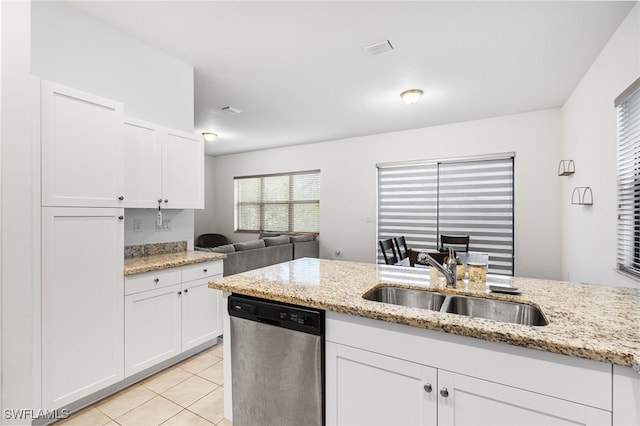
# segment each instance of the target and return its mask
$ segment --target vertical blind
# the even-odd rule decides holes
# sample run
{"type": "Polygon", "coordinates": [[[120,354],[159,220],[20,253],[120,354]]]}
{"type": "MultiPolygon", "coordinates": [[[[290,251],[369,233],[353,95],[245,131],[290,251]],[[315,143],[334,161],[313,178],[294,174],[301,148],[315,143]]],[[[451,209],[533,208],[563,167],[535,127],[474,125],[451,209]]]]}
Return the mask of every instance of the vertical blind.
{"type": "MultiPolygon", "coordinates": [[[[512,154],[501,158],[402,163],[398,164],[378,165],[378,239],[384,239],[404,235],[410,248],[435,250],[439,245],[439,235],[470,235],[469,251],[489,253],[489,272],[498,274],[513,275],[514,230],[514,163],[512,154]]],[[[380,252],[379,262],[384,263],[380,252]]]]}
{"type": "Polygon", "coordinates": [[[617,108],[618,124],[618,176],[617,180],[618,202],[618,230],[617,253],[617,268],[640,278],[640,79],[638,79],[616,99],[614,104],[617,108]]]}
{"type": "Polygon", "coordinates": [[[291,232],[319,232],[319,214],[320,170],[268,175],[240,177],[234,178],[235,186],[235,205],[236,231],[248,231],[253,232],[268,231],[291,232]]]}

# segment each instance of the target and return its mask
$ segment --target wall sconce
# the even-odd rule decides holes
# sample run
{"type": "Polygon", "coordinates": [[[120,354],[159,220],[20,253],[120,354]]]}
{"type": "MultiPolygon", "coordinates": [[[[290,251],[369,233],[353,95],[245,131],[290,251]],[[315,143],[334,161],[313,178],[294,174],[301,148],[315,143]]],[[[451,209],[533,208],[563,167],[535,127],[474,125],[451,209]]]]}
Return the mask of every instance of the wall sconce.
{"type": "Polygon", "coordinates": [[[575,173],[575,165],[573,160],[560,160],[560,162],[558,166],[558,176],[567,176],[572,174],[575,173]]]}
{"type": "Polygon", "coordinates": [[[593,205],[593,198],[592,191],[590,187],[575,187],[572,193],[572,198],[571,203],[574,205],[593,205]]]}

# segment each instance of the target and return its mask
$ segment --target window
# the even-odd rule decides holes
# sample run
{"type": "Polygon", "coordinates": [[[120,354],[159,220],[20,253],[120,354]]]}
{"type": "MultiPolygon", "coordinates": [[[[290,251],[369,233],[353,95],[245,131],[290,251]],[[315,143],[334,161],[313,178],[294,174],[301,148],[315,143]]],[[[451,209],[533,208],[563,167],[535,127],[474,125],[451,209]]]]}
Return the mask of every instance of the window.
{"type": "Polygon", "coordinates": [[[618,194],[618,232],[617,265],[618,269],[640,278],[640,79],[638,79],[616,99],[614,104],[617,109],[618,119],[618,176],[617,180],[618,194]]]}
{"type": "Polygon", "coordinates": [[[514,154],[505,154],[498,157],[386,164],[378,164],[378,238],[383,239],[403,235],[411,248],[435,250],[439,245],[439,235],[470,235],[469,251],[489,253],[489,272],[497,274],[514,275],[514,230],[513,206],[514,200],[514,154]]]}
{"type": "Polygon", "coordinates": [[[242,177],[234,177],[235,189],[235,225],[236,231],[258,232],[265,231],[292,232],[304,232],[319,233],[319,198],[320,170],[291,173],[242,177]]]}

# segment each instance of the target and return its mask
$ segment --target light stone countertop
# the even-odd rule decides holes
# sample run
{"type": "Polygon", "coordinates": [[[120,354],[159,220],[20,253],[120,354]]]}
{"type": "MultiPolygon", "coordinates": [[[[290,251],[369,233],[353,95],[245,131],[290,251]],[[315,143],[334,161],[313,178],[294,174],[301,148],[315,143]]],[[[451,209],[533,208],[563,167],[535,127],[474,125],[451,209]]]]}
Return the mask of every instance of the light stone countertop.
{"type": "Polygon", "coordinates": [[[209,282],[209,287],[236,293],[359,316],[520,346],[632,367],[640,374],[640,290],[529,278],[488,276],[488,282],[509,284],[522,290],[522,295],[515,296],[487,292],[485,284],[476,284],[458,281],[458,289],[444,288],[437,284],[430,286],[429,269],[403,267],[318,259],[303,258],[218,279],[209,282]],[[538,306],[550,323],[546,326],[527,326],[401,306],[366,300],[361,296],[373,287],[385,283],[403,287],[427,289],[444,293],[454,293],[516,301],[538,306]]]}
{"type": "Polygon", "coordinates": [[[144,256],[126,259],[124,261],[124,276],[130,275],[182,266],[187,265],[205,262],[224,259],[226,254],[198,251],[181,251],[181,252],[144,256]]]}

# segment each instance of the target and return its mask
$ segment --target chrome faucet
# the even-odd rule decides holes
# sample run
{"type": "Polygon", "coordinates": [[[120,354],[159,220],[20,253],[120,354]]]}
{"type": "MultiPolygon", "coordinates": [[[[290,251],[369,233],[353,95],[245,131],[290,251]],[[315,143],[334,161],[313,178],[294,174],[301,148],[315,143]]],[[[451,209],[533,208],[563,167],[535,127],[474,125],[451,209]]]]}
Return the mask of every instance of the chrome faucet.
{"type": "Polygon", "coordinates": [[[449,253],[447,262],[445,266],[441,265],[432,257],[428,253],[425,260],[433,267],[434,267],[444,275],[446,279],[446,286],[449,287],[456,288],[456,262],[454,252],[452,248],[449,248],[449,253]]]}

